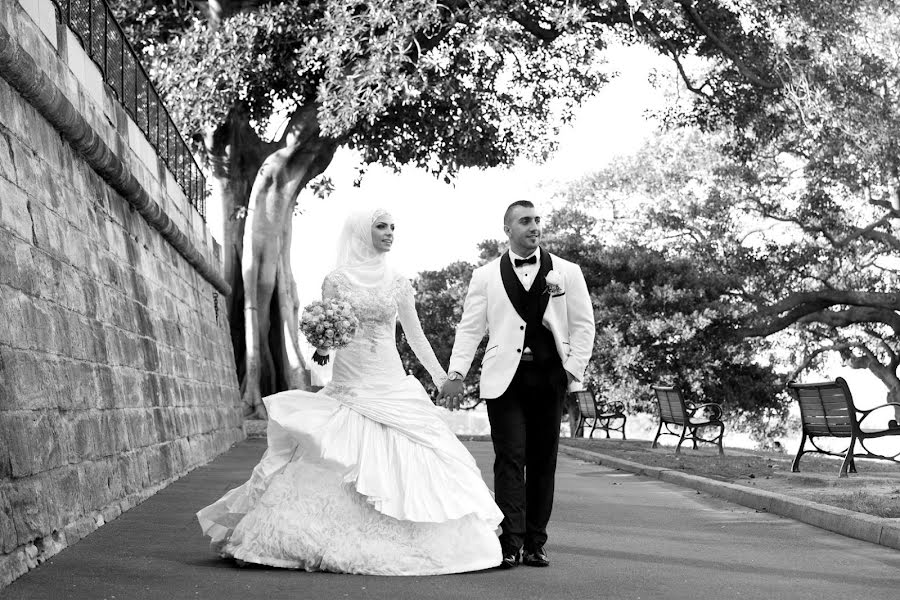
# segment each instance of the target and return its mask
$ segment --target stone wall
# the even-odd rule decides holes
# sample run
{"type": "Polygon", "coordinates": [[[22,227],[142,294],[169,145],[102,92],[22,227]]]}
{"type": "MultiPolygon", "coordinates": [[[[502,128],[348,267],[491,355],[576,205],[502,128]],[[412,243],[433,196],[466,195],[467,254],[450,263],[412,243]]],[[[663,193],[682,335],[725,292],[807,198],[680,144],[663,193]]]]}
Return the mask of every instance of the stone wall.
{"type": "Polygon", "coordinates": [[[223,299],[219,248],[173,178],[121,106],[71,32],[55,21],[50,0],[0,0],[0,587],[242,439],[240,399],[223,299]]]}

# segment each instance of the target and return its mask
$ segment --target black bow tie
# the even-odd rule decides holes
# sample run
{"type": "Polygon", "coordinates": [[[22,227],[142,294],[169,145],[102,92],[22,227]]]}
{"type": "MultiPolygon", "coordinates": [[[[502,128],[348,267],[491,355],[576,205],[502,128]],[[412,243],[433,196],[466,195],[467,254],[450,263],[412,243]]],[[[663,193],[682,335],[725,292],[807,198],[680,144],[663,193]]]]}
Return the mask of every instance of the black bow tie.
{"type": "Polygon", "coordinates": [[[537,260],[536,255],[533,255],[528,258],[522,259],[517,259],[519,258],[514,259],[514,266],[517,268],[527,264],[536,264],[537,260]]]}

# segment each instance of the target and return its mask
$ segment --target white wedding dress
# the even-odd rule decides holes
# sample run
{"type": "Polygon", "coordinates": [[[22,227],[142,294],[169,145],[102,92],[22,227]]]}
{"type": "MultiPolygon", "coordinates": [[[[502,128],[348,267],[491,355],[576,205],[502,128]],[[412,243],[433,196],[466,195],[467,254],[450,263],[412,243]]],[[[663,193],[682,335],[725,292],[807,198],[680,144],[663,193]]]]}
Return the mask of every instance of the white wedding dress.
{"type": "Polygon", "coordinates": [[[416,312],[412,287],[406,278],[394,277],[383,286],[359,288],[339,270],[326,277],[322,294],[349,300],[361,322],[352,344],[336,352],[331,383],[317,393],[286,391],[264,399],[269,416],[267,450],[248,481],[196,515],[218,553],[251,563],[298,569],[381,575],[430,575],[486,569],[500,564],[501,551],[495,530],[503,518],[473,458],[447,426],[417,379],[405,374],[394,339],[398,317],[413,351],[439,385],[446,377],[424,335],[416,312]]]}

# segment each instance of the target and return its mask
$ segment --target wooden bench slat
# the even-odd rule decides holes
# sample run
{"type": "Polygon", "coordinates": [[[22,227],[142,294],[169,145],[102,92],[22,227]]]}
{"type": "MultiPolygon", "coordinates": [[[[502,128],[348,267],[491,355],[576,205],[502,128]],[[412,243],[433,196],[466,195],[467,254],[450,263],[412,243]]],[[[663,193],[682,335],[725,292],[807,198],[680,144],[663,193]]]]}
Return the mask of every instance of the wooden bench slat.
{"type": "Polygon", "coordinates": [[[850,413],[849,409],[845,406],[838,409],[824,409],[817,407],[801,407],[801,413],[805,415],[812,416],[835,415],[841,415],[849,417],[850,413]]]}

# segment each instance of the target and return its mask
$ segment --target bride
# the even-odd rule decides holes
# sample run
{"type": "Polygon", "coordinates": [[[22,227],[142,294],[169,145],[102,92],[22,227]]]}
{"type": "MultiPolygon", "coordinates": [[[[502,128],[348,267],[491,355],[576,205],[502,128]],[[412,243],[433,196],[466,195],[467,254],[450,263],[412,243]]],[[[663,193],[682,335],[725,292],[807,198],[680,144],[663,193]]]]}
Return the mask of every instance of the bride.
{"type": "Polygon", "coordinates": [[[393,243],[394,223],[387,211],[370,209],[348,217],[339,242],[337,268],[324,279],[323,296],[349,300],[360,322],[354,341],[336,352],[332,381],[316,394],[292,389],[263,399],[268,413],[268,448],[247,482],[196,514],[215,551],[243,562],[288,568],[377,575],[428,575],[480,570],[500,565],[502,552],[495,531],[503,517],[470,454],[449,429],[417,379],[405,374],[396,346],[395,334],[398,317],[412,349],[440,390],[446,376],[422,330],[409,281],[391,270],[385,258],[393,243]]]}

